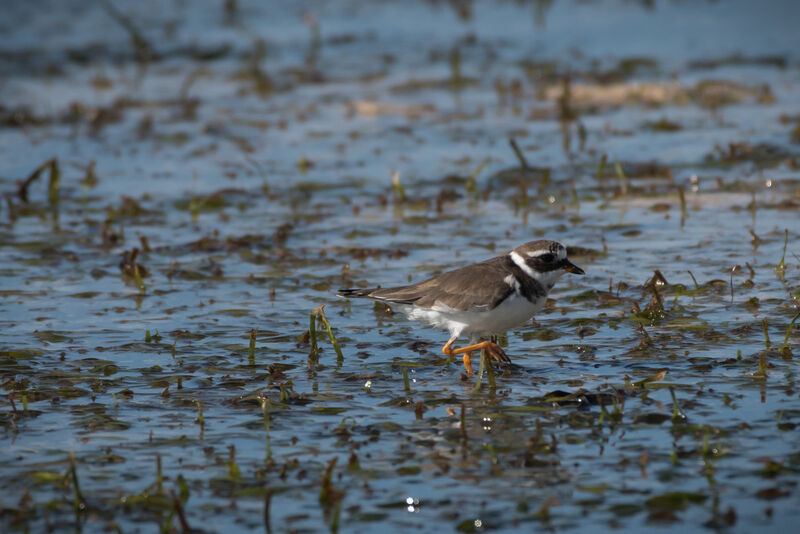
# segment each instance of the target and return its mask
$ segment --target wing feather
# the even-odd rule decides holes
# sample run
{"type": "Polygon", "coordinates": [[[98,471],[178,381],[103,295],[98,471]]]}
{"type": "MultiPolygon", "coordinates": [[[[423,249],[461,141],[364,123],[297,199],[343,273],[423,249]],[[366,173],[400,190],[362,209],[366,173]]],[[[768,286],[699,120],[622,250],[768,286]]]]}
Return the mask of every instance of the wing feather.
{"type": "Polygon", "coordinates": [[[509,274],[508,260],[507,256],[501,256],[483,262],[447,272],[412,285],[371,290],[369,294],[363,296],[392,303],[411,304],[429,309],[439,303],[454,309],[463,311],[493,309],[513,292],[514,288],[505,282],[497,284],[509,274]]]}

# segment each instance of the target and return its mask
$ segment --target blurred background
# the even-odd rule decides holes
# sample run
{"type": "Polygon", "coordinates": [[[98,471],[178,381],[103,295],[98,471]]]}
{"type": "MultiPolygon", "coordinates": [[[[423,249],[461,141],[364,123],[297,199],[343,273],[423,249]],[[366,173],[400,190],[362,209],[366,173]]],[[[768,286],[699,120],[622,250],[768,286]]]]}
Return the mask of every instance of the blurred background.
{"type": "Polygon", "coordinates": [[[799,454],[794,432],[800,415],[791,348],[797,344],[800,181],[800,5],[796,2],[613,0],[459,1],[42,0],[5,3],[0,23],[0,374],[2,381],[2,530],[264,530],[268,532],[534,529],[639,532],[644,528],[739,531],[791,530],[796,522],[799,454]],[[381,306],[335,298],[338,288],[398,285],[488,258],[539,237],[562,241],[587,275],[562,280],[542,314],[501,341],[516,365],[469,381],[438,351],[447,335],[406,321],[381,306]],[[338,354],[316,309],[321,304],[341,349],[338,354]]]}

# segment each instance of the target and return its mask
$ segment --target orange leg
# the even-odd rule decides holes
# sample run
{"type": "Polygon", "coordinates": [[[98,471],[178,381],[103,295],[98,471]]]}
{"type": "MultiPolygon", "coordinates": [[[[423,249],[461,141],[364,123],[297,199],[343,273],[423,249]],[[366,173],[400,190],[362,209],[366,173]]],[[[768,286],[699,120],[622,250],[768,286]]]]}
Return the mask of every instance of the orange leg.
{"type": "Polygon", "coordinates": [[[473,375],[471,364],[470,351],[465,352],[461,349],[453,349],[452,346],[456,339],[456,337],[452,337],[444,346],[442,349],[443,354],[452,357],[456,354],[463,353],[463,361],[468,377],[473,375]]]}
{"type": "Polygon", "coordinates": [[[489,341],[485,341],[465,347],[454,349],[451,347],[456,338],[451,338],[445,345],[442,350],[443,353],[451,357],[458,354],[463,354],[463,361],[468,377],[473,375],[471,364],[471,352],[477,350],[486,350],[487,353],[493,360],[504,363],[510,363],[510,359],[505,353],[500,346],[493,342],[489,341]]]}
{"type": "Polygon", "coordinates": [[[462,360],[468,377],[474,376],[473,375],[473,371],[471,365],[471,353],[466,351],[463,355],[462,360]]]}

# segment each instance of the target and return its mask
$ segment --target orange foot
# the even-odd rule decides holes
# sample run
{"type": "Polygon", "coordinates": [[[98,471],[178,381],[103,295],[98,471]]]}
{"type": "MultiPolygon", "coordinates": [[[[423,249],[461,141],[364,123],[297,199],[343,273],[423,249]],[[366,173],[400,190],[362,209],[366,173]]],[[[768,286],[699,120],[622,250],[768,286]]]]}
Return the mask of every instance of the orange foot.
{"type": "Polygon", "coordinates": [[[473,371],[471,365],[471,352],[477,350],[486,350],[487,355],[493,360],[502,364],[507,364],[512,363],[510,359],[499,345],[490,341],[485,341],[465,347],[457,349],[452,349],[451,346],[454,340],[451,340],[443,347],[442,352],[446,355],[451,357],[459,354],[463,354],[463,362],[468,376],[473,376],[473,371]]]}

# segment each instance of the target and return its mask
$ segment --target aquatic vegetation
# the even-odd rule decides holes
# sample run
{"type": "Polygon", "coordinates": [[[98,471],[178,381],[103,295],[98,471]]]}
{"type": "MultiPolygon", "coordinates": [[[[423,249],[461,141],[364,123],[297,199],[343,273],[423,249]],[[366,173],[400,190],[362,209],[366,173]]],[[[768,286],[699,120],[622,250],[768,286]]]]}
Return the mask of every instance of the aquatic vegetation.
{"type": "Polygon", "coordinates": [[[671,16],[691,30],[683,4],[518,2],[352,3],[346,12],[311,3],[301,9],[227,0],[216,11],[179,1],[153,13],[126,2],[86,3],[78,18],[66,2],[41,11],[21,2],[8,4],[2,56],[0,211],[0,435],[3,439],[0,531],[226,531],[519,530],[639,532],[647,528],[790,531],[797,521],[799,407],[796,371],[800,262],[794,217],[798,208],[797,145],[798,63],[790,54],[793,19],[753,5],[693,4],[709,28],[693,32],[692,48],[677,34],[631,51],[618,28],[659,23],[671,16]],[[475,378],[437,350],[438,333],[408,322],[386,305],[360,308],[334,296],[338,288],[412,283],[536,238],[559,238],[586,269],[585,279],[563,281],[533,321],[497,340],[514,358],[512,366],[494,367],[482,354],[475,378]],[[754,28],[730,41],[711,30],[744,20],[754,28]],[[574,40],[576,34],[593,36],[592,48],[574,40]],[[756,26],[768,19],[771,40],[756,26]]]}

